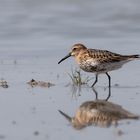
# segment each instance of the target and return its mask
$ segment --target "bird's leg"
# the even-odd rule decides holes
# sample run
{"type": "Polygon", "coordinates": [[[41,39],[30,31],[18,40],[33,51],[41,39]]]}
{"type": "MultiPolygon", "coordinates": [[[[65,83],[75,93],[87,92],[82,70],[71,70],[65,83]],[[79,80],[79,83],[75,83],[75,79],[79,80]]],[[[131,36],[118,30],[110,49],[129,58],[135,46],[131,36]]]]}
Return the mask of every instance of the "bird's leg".
{"type": "Polygon", "coordinates": [[[109,80],[109,87],[111,87],[111,79],[110,75],[106,72],[106,74],[109,80]]]}
{"type": "Polygon", "coordinates": [[[96,74],[96,77],[94,78],[96,78],[94,82],[91,87],[95,87],[94,86],[98,81],[98,74],[96,74]]]}
{"type": "Polygon", "coordinates": [[[109,87],[109,93],[106,99],[104,100],[108,101],[109,97],[110,99],[111,93],[111,87],[109,87]]]}
{"type": "Polygon", "coordinates": [[[98,100],[98,92],[96,91],[94,87],[92,89],[95,94],[96,100],[98,100]]]}
{"type": "Polygon", "coordinates": [[[108,75],[109,83],[109,93],[107,99],[106,97],[106,101],[110,98],[111,94],[111,79],[110,75],[106,72],[107,77],[108,75]]]}

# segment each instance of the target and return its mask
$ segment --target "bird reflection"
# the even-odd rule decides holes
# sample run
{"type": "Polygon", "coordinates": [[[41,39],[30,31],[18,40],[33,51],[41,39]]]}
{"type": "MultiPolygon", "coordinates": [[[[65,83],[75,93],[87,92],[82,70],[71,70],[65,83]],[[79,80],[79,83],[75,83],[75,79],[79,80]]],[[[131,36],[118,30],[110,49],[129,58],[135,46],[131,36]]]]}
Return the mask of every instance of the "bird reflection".
{"type": "MultiPolygon", "coordinates": [[[[70,90],[72,94],[72,98],[73,96],[77,97],[81,96],[81,93],[84,92],[85,88],[87,90],[89,90],[95,94],[96,101],[98,98],[98,93],[94,87],[93,88],[89,88],[88,85],[81,85],[77,86],[72,84],[73,85],[68,85],[70,86],[70,90]]],[[[105,100],[108,101],[111,96],[111,87],[109,87],[109,91],[107,96],[105,100]]]]}
{"type": "MultiPolygon", "coordinates": [[[[95,94],[96,100],[98,100],[98,92],[94,89],[96,88],[92,88],[92,90],[95,94]]],[[[108,101],[111,96],[110,88],[109,87],[109,92],[107,97],[106,97],[105,101],[108,101]]]]}
{"type": "Polygon", "coordinates": [[[139,116],[132,113],[127,110],[126,110],[121,106],[114,103],[103,100],[96,100],[94,101],[87,101],[81,104],[76,113],[74,117],[71,117],[65,113],[60,110],[59,109],[60,114],[61,114],[71,123],[73,127],[77,129],[81,129],[87,126],[91,125],[103,127],[108,127],[112,125],[117,125],[119,120],[128,119],[139,119],[139,116]]]}

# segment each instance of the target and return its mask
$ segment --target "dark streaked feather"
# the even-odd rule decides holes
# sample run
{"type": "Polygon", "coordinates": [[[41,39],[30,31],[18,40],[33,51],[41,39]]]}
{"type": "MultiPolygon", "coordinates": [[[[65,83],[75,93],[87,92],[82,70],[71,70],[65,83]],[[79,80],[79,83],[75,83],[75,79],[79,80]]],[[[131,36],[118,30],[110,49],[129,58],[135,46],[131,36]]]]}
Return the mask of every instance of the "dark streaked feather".
{"type": "Polygon", "coordinates": [[[105,50],[92,49],[88,49],[88,53],[90,57],[97,60],[97,61],[104,62],[114,62],[127,61],[128,59],[128,61],[132,60],[136,58],[140,58],[140,55],[123,55],[115,53],[105,50]]]}

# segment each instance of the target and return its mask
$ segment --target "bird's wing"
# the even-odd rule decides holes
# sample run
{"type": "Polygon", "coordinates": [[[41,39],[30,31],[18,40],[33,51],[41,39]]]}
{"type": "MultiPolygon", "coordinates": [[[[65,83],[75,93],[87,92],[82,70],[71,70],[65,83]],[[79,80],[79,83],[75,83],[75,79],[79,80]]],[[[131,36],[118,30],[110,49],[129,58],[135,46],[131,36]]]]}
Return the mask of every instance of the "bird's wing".
{"type": "Polygon", "coordinates": [[[97,101],[92,101],[86,102],[80,106],[80,109],[83,110],[84,113],[86,109],[87,115],[88,113],[88,118],[91,118],[89,117],[96,119],[94,120],[98,119],[100,120],[102,118],[110,119],[108,118],[113,117],[117,117],[117,119],[119,115],[120,117],[120,113],[121,112],[117,111],[122,109],[121,106],[117,105],[115,105],[111,103],[104,101],[99,100],[97,101]]]}
{"type": "Polygon", "coordinates": [[[135,116],[135,115],[126,110],[122,108],[122,106],[109,102],[104,101],[100,101],[99,103],[98,101],[97,109],[98,111],[106,114],[107,116],[107,114],[113,116],[120,118],[127,118],[135,116]]]}
{"type": "Polygon", "coordinates": [[[124,61],[128,59],[128,58],[129,57],[125,56],[115,53],[105,50],[90,49],[89,50],[88,52],[90,57],[95,60],[103,63],[104,61],[104,63],[108,62],[106,63],[111,62],[109,63],[114,62],[119,62],[124,60],[124,61]]]}

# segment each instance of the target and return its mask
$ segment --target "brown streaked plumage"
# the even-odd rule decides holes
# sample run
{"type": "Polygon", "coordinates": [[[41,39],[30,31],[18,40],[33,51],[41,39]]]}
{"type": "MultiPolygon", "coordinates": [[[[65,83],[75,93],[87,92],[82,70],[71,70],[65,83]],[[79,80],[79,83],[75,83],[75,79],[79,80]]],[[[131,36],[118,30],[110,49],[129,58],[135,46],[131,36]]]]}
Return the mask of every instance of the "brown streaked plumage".
{"type": "Polygon", "coordinates": [[[140,55],[123,55],[111,52],[106,50],[90,49],[86,48],[84,45],[79,43],[74,45],[73,46],[69,54],[59,61],[58,64],[59,64],[63,61],[71,56],[74,56],[76,61],[82,70],[86,71],[87,72],[92,72],[96,74],[96,78],[92,86],[92,87],[97,83],[98,79],[98,75],[102,73],[106,74],[108,76],[109,82],[109,87],[111,87],[111,78],[108,72],[111,71],[121,68],[123,65],[124,64],[130,61],[134,60],[138,58],[140,58],[140,55]]]}
{"type": "Polygon", "coordinates": [[[60,113],[71,123],[74,128],[79,129],[83,128],[89,125],[93,125],[103,127],[109,127],[111,125],[117,125],[117,123],[119,120],[128,119],[139,119],[139,116],[132,113],[124,109],[119,105],[109,102],[108,102],[104,100],[97,100],[95,101],[88,101],[83,103],[79,108],[76,113],[74,117],[71,117],[65,113],[59,110],[60,113]]]}

